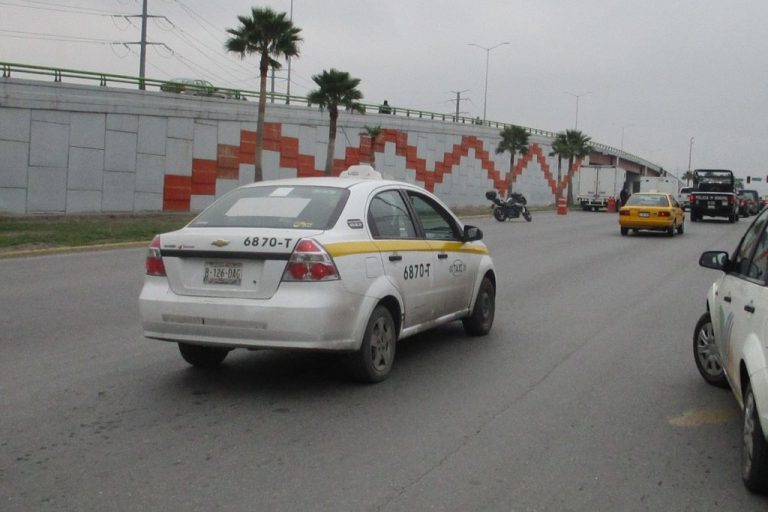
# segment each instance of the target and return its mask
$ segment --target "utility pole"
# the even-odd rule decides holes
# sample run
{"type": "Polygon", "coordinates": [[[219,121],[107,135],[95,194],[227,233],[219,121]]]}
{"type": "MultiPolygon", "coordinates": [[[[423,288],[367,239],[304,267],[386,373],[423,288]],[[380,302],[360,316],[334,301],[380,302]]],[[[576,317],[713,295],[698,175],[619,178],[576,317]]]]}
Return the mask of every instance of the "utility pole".
{"type": "Polygon", "coordinates": [[[468,92],[468,90],[464,90],[460,91],[451,91],[451,92],[456,94],[456,100],[455,117],[454,122],[458,122],[460,114],[460,108],[461,94],[465,92],[468,92]]]}
{"type": "Polygon", "coordinates": [[[141,30],[140,53],[140,60],[139,77],[140,79],[139,86],[140,91],[146,89],[145,81],[146,63],[146,48],[147,40],[146,42],[147,30],[147,6],[148,0],[143,0],[141,19],[142,18],[141,30]]]}
{"type": "Polygon", "coordinates": [[[139,90],[146,90],[145,78],[146,74],[146,47],[149,45],[159,45],[167,47],[164,43],[153,43],[147,42],[147,22],[148,18],[164,18],[168,21],[166,16],[154,16],[148,14],[148,0],[142,0],[142,13],[139,15],[131,15],[121,16],[130,22],[129,18],[141,18],[141,37],[139,42],[131,42],[121,43],[125,46],[135,44],[140,45],[139,81],[139,90]]]}

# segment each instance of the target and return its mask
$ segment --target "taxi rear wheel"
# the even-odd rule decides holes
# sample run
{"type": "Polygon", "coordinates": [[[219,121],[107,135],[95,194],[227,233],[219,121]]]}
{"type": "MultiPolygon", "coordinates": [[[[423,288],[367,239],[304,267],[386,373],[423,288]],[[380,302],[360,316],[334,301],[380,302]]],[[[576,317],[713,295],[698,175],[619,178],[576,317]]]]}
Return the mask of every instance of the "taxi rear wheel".
{"type": "Polygon", "coordinates": [[[680,222],[682,223],[677,227],[677,230],[678,234],[683,234],[684,232],[684,222],[680,222]]]}
{"type": "Polygon", "coordinates": [[[493,323],[495,312],[495,288],[491,280],[486,277],[482,281],[474,307],[470,316],[463,319],[462,322],[466,333],[472,336],[481,336],[487,334],[490,330],[493,323]]]}
{"type": "Polygon", "coordinates": [[[754,395],[750,384],[748,384],[745,392],[743,416],[743,440],[742,463],[742,476],[745,486],[752,492],[764,494],[768,491],[768,446],[762,429],[757,411],[754,395]]]}
{"type": "Polygon", "coordinates": [[[230,350],[226,348],[196,345],[178,342],[179,350],[184,360],[195,367],[202,368],[212,368],[218,366],[226,357],[230,350]]]}
{"type": "Polygon", "coordinates": [[[714,332],[710,315],[708,312],[701,316],[696,325],[693,338],[693,349],[696,365],[701,375],[707,383],[714,386],[725,388],[729,387],[720,359],[715,343],[714,332]]]}
{"type": "Polygon", "coordinates": [[[397,336],[396,327],[390,312],[384,305],[378,305],[374,310],[368,322],[360,349],[351,355],[349,361],[350,371],[356,379],[368,383],[375,383],[384,380],[390,372],[394,360],[397,336]]]}
{"type": "Polygon", "coordinates": [[[626,236],[628,234],[629,230],[628,228],[622,227],[620,228],[620,232],[622,236],[626,236]]]}

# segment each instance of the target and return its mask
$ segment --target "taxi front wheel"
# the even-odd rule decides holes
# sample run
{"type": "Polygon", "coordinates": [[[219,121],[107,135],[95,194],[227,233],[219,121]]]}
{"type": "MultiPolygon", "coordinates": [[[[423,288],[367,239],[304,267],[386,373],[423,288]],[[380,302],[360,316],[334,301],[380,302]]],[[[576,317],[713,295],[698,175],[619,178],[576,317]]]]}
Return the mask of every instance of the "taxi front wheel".
{"type": "Polygon", "coordinates": [[[390,312],[384,305],[378,305],[374,310],[368,322],[364,335],[361,347],[358,351],[350,355],[350,370],[355,378],[365,383],[376,383],[384,380],[390,372],[394,360],[397,335],[396,328],[390,312]]]}
{"type": "Polygon", "coordinates": [[[495,288],[491,280],[486,277],[482,281],[474,307],[470,315],[462,320],[464,329],[466,333],[472,336],[479,336],[487,334],[490,330],[493,323],[495,312],[495,288]]]}

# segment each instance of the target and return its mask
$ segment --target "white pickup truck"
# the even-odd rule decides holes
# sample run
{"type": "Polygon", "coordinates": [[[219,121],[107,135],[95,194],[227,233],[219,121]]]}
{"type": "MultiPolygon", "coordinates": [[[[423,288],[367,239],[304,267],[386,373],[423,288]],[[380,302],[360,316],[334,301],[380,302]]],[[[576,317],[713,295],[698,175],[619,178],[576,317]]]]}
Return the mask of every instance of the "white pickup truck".
{"type": "Polygon", "coordinates": [[[685,210],[690,208],[689,197],[693,190],[693,187],[688,186],[682,187],[677,195],[677,200],[681,207],[685,210]]]}

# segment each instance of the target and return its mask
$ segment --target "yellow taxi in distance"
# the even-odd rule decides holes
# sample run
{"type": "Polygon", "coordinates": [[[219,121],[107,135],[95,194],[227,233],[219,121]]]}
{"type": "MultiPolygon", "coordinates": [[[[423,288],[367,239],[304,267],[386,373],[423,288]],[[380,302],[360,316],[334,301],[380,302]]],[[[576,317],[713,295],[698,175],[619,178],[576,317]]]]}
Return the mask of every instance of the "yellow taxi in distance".
{"type": "Polygon", "coordinates": [[[684,223],[685,219],[683,209],[672,195],[664,193],[647,192],[633,194],[619,210],[619,220],[621,235],[627,235],[630,229],[634,232],[641,230],[650,230],[665,231],[671,238],[676,233],[684,234],[684,223]]]}

